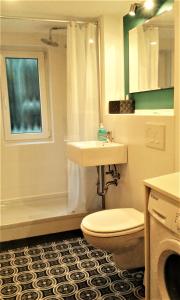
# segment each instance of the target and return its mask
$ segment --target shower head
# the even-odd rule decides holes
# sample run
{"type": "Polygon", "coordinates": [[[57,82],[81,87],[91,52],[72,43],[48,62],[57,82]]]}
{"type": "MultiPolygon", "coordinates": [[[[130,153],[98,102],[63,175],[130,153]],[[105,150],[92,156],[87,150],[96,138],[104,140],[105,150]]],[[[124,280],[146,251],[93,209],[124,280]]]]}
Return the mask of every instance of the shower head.
{"type": "Polygon", "coordinates": [[[49,39],[43,38],[41,38],[41,41],[45,44],[50,46],[57,47],[59,44],[56,42],[51,39],[53,38],[47,38],[49,39]]]}
{"type": "Polygon", "coordinates": [[[55,41],[53,40],[52,35],[52,31],[54,30],[67,29],[64,27],[53,27],[49,29],[49,35],[48,39],[44,38],[41,38],[41,40],[44,44],[55,47],[59,46],[59,44],[55,41]]]}

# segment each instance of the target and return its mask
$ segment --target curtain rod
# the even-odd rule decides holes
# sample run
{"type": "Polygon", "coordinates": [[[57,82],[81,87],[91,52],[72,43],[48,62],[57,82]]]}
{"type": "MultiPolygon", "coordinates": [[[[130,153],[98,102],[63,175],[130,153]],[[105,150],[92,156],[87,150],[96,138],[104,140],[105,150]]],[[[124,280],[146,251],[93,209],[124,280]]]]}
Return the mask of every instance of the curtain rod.
{"type": "Polygon", "coordinates": [[[98,25],[98,21],[91,21],[75,20],[71,19],[73,20],[65,20],[53,19],[37,18],[26,17],[14,16],[6,16],[0,15],[0,19],[12,19],[16,20],[27,21],[27,20],[29,21],[46,22],[54,22],[67,24],[71,22],[72,21],[73,21],[79,24],[83,24],[92,23],[96,25],[98,25]]]}

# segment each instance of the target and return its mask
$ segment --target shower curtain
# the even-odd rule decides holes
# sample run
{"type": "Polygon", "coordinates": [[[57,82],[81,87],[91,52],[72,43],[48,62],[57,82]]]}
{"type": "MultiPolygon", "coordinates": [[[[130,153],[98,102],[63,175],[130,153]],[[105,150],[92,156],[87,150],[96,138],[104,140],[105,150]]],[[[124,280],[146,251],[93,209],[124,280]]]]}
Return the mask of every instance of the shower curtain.
{"type": "Polygon", "coordinates": [[[148,90],[149,88],[148,73],[149,72],[148,65],[148,59],[149,61],[147,50],[146,38],[144,28],[143,26],[137,26],[138,37],[137,46],[137,48],[139,44],[139,54],[138,58],[140,62],[139,64],[138,85],[138,90],[140,91],[144,90],[148,90]]]}
{"type": "MultiPolygon", "coordinates": [[[[96,136],[99,123],[98,100],[98,71],[97,48],[97,26],[94,24],[79,24],[72,22],[68,25],[67,32],[67,141],[73,141],[96,140],[96,136]]],[[[82,168],[68,160],[68,208],[69,212],[79,212],[95,210],[100,207],[100,200],[96,194],[96,171],[95,167],[90,167],[82,168]]]]}
{"type": "Polygon", "coordinates": [[[145,90],[158,89],[158,77],[159,55],[159,35],[158,28],[156,27],[150,27],[145,28],[142,26],[138,26],[140,27],[137,27],[138,36],[139,58],[140,62],[139,67],[139,75],[138,73],[139,83],[138,81],[139,90],[145,90]]]}
{"type": "Polygon", "coordinates": [[[157,89],[159,88],[158,83],[158,77],[159,57],[159,28],[157,27],[148,27],[146,31],[146,41],[148,57],[148,62],[147,69],[149,70],[148,74],[148,78],[149,84],[150,84],[149,89],[157,89]]]}

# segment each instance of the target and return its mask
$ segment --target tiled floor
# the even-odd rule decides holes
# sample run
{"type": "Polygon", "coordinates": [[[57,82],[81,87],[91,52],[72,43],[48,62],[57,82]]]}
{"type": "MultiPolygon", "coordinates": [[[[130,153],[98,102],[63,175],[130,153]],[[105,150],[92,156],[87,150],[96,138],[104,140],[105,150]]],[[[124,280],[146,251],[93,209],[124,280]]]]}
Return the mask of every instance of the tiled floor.
{"type": "Polygon", "coordinates": [[[67,233],[67,234],[53,236],[34,238],[20,243],[2,244],[0,256],[0,264],[1,268],[0,273],[1,277],[0,282],[1,288],[0,295],[0,299],[7,300],[36,300],[40,299],[53,300],[57,299],[76,300],[92,300],[96,299],[101,300],[113,300],[117,299],[126,300],[144,299],[143,273],[142,269],[128,271],[117,268],[112,260],[111,254],[95,248],[87,243],[80,234],[73,237],[67,233]]]}

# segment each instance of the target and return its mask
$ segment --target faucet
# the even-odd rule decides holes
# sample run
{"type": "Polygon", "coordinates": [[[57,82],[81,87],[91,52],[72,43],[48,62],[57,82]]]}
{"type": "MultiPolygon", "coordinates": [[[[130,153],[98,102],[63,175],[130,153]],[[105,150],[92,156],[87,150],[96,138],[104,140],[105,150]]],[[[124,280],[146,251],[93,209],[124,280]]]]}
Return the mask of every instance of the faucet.
{"type": "Polygon", "coordinates": [[[112,132],[113,131],[107,131],[107,136],[106,134],[107,140],[107,142],[112,142],[113,141],[112,132]]]}

